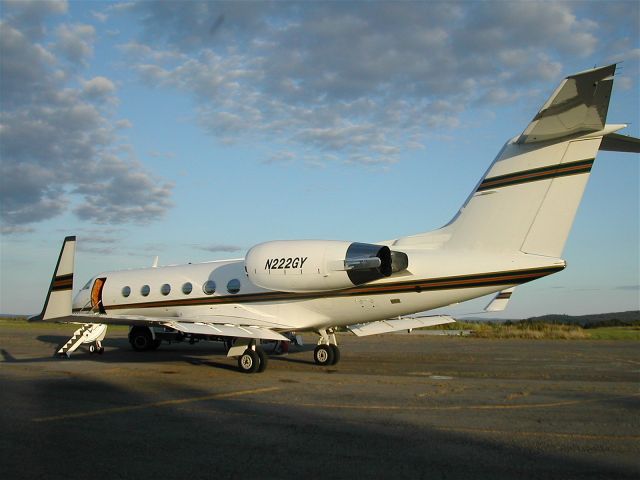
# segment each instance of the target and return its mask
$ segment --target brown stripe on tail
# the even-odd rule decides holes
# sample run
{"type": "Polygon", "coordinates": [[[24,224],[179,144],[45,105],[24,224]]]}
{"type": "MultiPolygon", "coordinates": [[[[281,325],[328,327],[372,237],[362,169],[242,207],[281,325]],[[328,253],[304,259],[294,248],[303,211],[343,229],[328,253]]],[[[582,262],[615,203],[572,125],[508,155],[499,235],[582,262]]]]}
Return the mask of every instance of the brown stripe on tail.
{"type": "Polygon", "coordinates": [[[482,191],[537,181],[545,180],[560,177],[585,173],[589,173],[594,163],[594,158],[590,159],[538,168],[511,173],[486,179],[478,186],[477,191],[482,191]]]}

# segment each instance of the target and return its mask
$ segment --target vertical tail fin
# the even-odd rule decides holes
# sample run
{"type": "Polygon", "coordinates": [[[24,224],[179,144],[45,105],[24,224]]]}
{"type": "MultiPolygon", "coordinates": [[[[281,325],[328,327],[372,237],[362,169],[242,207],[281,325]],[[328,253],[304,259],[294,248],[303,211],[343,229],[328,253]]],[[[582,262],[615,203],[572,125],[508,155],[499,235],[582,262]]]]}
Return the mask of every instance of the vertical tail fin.
{"type": "Polygon", "coordinates": [[[41,314],[35,317],[30,318],[29,321],[46,320],[50,320],[71,315],[72,311],[72,297],[73,281],[74,263],[76,240],[75,236],[65,237],[60,253],[41,314]]]}
{"type": "Polygon", "coordinates": [[[588,180],[590,172],[602,138],[601,134],[593,137],[581,137],[577,139],[539,145],[523,145],[513,141],[507,145],[453,222],[447,227],[451,236],[447,248],[476,249],[500,252],[521,252],[555,257],[560,257],[588,180]]]}
{"type": "Polygon", "coordinates": [[[396,245],[438,244],[446,248],[500,252],[521,252],[552,257],[560,257],[584,191],[594,161],[599,149],[633,150],[638,145],[613,133],[626,125],[605,125],[616,64],[576,74],[564,79],[521,135],[508,142],[498,155],[484,177],[453,220],[445,227],[435,232],[397,240],[396,245]]]}

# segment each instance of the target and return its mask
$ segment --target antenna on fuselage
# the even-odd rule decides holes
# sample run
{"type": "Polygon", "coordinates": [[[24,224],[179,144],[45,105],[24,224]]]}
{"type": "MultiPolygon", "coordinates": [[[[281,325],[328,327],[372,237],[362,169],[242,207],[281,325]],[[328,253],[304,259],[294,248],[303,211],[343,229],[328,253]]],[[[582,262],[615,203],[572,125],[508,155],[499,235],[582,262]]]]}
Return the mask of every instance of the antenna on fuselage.
{"type": "Polygon", "coordinates": [[[160,256],[155,256],[154,260],[152,264],[152,268],[156,268],[158,267],[159,257],[160,256]]]}

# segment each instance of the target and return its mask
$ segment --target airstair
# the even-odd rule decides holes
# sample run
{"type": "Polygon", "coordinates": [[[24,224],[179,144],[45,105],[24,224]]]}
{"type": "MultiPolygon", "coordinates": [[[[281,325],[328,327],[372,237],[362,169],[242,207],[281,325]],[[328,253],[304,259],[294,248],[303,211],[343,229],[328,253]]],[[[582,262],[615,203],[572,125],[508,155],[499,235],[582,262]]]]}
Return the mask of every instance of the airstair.
{"type": "Polygon", "coordinates": [[[57,355],[63,355],[70,357],[73,352],[82,345],[89,345],[89,351],[92,353],[97,353],[101,354],[105,351],[102,342],[106,334],[107,328],[107,324],[96,324],[86,323],[76,330],[72,337],[57,351],[57,355]]]}

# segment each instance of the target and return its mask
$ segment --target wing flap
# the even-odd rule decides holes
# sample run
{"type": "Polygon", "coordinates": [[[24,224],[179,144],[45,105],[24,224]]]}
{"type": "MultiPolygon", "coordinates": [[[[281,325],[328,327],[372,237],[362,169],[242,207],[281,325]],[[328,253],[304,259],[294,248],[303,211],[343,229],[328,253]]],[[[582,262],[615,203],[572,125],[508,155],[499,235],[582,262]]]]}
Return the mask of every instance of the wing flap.
{"type": "Polygon", "coordinates": [[[56,318],[58,323],[85,323],[119,325],[154,326],[166,326],[185,333],[219,336],[272,340],[289,341],[288,338],[264,326],[256,326],[254,320],[250,318],[214,315],[208,317],[203,316],[191,319],[182,317],[155,317],[136,315],[74,315],[56,318]]]}
{"type": "Polygon", "coordinates": [[[421,317],[403,318],[391,320],[385,320],[359,325],[348,326],[347,328],[357,336],[366,336],[403,330],[407,330],[444,324],[452,323],[456,321],[451,317],[442,315],[443,316],[433,316],[421,317]]]}
{"type": "Polygon", "coordinates": [[[212,323],[205,323],[201,322],[195,323],[190,323],[174,321],[166,321],[163,325],[185,333],[201,335],[207,335],[244,338],[285,341],[289,341],[288,338],[278,333],[263,327],[212,323]]]}

